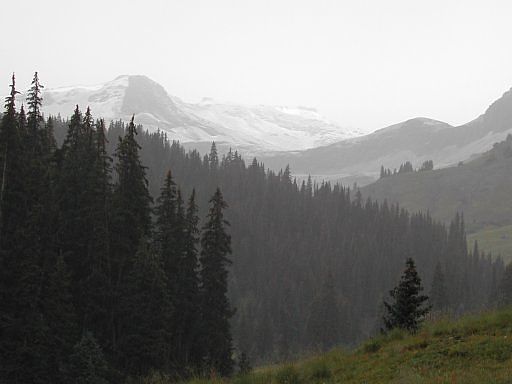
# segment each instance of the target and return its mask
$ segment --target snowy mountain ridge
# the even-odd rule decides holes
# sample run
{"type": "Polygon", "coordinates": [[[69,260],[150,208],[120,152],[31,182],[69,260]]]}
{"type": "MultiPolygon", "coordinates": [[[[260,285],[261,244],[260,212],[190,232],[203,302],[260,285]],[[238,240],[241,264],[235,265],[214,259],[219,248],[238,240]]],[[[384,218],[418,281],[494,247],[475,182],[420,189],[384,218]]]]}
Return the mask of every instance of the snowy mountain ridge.
{"type": "Polygon", "coordinates": [[[168,133],[169,138],[187,144],[216,142],[222,147],[232,146],[249,154],[304,150],[330,144],[360,135],[360,132],[344,129],[331,122],[314,109],[306,107],[271,106],[259,105],[252,106],[233,103],[218,102],[210,98],[205,98],[197,103],[188,103],[175,96],[170,96],[163,87],[147,77],[123,75],[111,81],[101,84],[89,86],[77,86],[48,89],[43,92],[43,112],[47,115],[56,115],[69,116],[77,105],[84,111],[89,105],[94,117],[104,117],[107,121],[121,119],[127,121],[134,113],[135,121],[151,131],[159,129],[168,133]]]}

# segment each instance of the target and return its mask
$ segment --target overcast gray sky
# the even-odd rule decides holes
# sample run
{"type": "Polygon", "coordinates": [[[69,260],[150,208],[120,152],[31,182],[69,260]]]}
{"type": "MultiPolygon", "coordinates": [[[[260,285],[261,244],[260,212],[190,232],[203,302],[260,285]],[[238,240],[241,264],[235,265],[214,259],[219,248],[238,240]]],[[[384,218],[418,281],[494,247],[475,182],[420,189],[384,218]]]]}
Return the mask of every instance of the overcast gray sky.
{"type": "Polygon", "coordinates": [[[416,116],[432,117],[453,124],[461,124],[474,118],[512,86],[512,1],[430,0],[343,1],[315,0],[170,0],[118,1],[104,0],[72,1],[68,0],[20,1],[9,0],[2,3],[0,11],[0,72],[5,95],[11,71],[16,71],[20,87],[27,87],[33,72],[37,69],[43,82],[48,87],[105,82],[121,74],[145,74],[161,84],[172,94],[193,102],[205,96],[217,99],[253,104],[303,105],[318,108],[323,114],[345,126],[367,130],[372,130],[416,116]]]}

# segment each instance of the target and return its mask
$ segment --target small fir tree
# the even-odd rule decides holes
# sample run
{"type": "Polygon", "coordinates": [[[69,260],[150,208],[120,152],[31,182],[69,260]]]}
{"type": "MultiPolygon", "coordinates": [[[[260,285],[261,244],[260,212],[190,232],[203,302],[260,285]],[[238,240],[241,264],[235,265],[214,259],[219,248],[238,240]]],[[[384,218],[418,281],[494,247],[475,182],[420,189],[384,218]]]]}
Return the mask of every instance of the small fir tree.
{"type": "Polygon", "coordinates": [[[71,362],[69,375],[70,377],[70,382],[78,384],[108,384],[109,382],[108,377],[109,369],[100,346],[96,340],[90,332],[86,332],[78,343],[73,347],[73,351],[70,357],[71,362]]]}
{"type": "Polygon", "coordinates": [[[402,276],[398,285],[390,293],[393,302],[389,303],[385,301],[384,303],[387,313],[384,317],[384,322],[387,330],[398,328],[405,329],[412,332],[417,331],[426,314],[430,311],[430,306],[426,304],[428,296],[419,294],[423,291],[420,278],[416,270],[415,264],[412,258],[406,259],[406,268],[402,276]]]}

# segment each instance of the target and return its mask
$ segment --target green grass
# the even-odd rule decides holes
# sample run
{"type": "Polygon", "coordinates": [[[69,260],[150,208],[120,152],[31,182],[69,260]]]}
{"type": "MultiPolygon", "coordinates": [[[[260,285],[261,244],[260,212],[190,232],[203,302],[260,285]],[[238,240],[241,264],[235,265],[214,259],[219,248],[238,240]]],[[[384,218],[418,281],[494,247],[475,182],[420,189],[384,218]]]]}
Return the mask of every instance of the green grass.
{"type": "Polygon", "coordinates": [[[494,383],[512,383],[512,309],[508,309],[475,316],[465,317],[457,321],[441,320],[426,324],[420,332],[415,335],[410,335],[405,332],[397,331],[371,339],[352,352],[337,350],[292,364],[259,368],[252,374],[227,380],[216,379],[192,381],[188,384],[204,384],[208,383],[227,384],[305,384],[338,383],[402,383],[406,384],[427,383],[467,384],[494,383]]]}
{"type": "Polygon", "coordinates": [[[478,239],[479,248],[487,252],[491,252],[494,256],[501,255],[506,263],[511,262],[512,260],[512,225],[507,225],[507,226],[487,228],[472,234],[468,235],[468,243],[469,249],[472,249],[474,241],[478,239]]]}

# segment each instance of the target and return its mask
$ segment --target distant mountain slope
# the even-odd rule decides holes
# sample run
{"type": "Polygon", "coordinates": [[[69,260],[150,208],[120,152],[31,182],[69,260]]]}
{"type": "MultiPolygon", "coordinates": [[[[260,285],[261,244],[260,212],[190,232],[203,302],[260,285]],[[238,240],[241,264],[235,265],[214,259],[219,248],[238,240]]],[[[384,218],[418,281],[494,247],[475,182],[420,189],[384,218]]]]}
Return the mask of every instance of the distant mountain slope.
{"type": "Polygon", "coordinates": [[[216,102],[210,99],[205,99],[199,103],[187,103],[176,97],[169,95],[162,86],[144,76],[119,76],[115,80],[95,86],[84,86],[49,89],[43,93],[43,111],[47,114],[69,116],[77,103],[82,110],[89,106],[95,116],[101,116],[108,120],[129,119],[134,113],[138,123],[151,130],[161,129],[168,132],[170,138],[198,146],[209,146],[214,139],[221,147],[233,147],[247,154],[255,154],[279,151],[302,150],[328,144],[357,135],[356,132],[345,130],[321,116],[316,110],[302,107],[252,106],[216,102]]]}
{"type": "Polygon", "coordinates": [[[508,91],[490,106],[485,113],[469,123],[457,127],[438,121],[425,118],[417,118],[384,128],[368,135],[349,139],[326,146],[293,153],[284,153],[264,158],[265,164],[271,168],[281,168],[290,163],[293,171],[298,174],[310,174],[331,179],[359,179],[367,183],[368,177],[377,178],[381,164],[390,169],[397,168],[405,161],[411,161],[416,167],[426,160],[433,160],[436,167],[444,167],[457,163],[489,150],[495,142],[503,140],[512,130],[512,91],[508,91]]]}
{"type": "Polygon", "coordinates": [[[395,175],[383,178],[374,183],[361,188],[363,196],[382,201],[397,202],[403,207],[411,211],[424,210],[429,210],[433,217],[446,222],[451,219],[456,211],[463,212],[468,230],[474,232],[489,226],[494,227],[512,224],[512,205],[510,201],[512,194],[512,136],[508,136],[507,140],[494,145],[494,148],[475,159],[459,166],[450,167],[431,171],[414,172],[395,175]]]}
{"type": "Polygon", "coordinates": [[[479,247],[482,250],[486,252],[490,252],[494,255],[501,255],[505,263],[508,263],[512,261],[512,225],[506,225],[497,227],[492,226],[471,234],[468,237],[468,245],[472,247],[475,240],[478,241],[479,247]]]}
{"type": "Polygon", "coordinates": [[[184,145],[206,151],[214,139],[222,150],[232,147],[240,151],[247,157],[257,155],[269,168],[278,169],[290,164],[294,175],[308,175],[347,182],[357,181],[359,185],[368,184],[377,178],[381,165],[392,169],[409,160],[417,167],[425,160],[433,160],[435,167],[445,167],[478,155],[490,149],[493,143],[503,140],[512,130],[512,91],[507,92],[490,106],[485,113],[469,123],[456,127],[443,122],[426,118],[416,118],[381,129],[373,133],[362,136],[357,132],[344,129],[330,122],[313,109],[301,107],[249,106],[230,103],[219,103],[207,98],[198,103],[188,103],[168,94],[162,86],[144,76],[119,76],[115,80],[95,86],[49,89],[44,92],[43,110],[47,114],[70,115],[76,103],[83,109],[90,106],[95,116],[101,116],[107,119],[128,119],[135,113],[136,120],[150,130],[160,129],[168,132],[170,138],[181,141],[184,145]]]}

